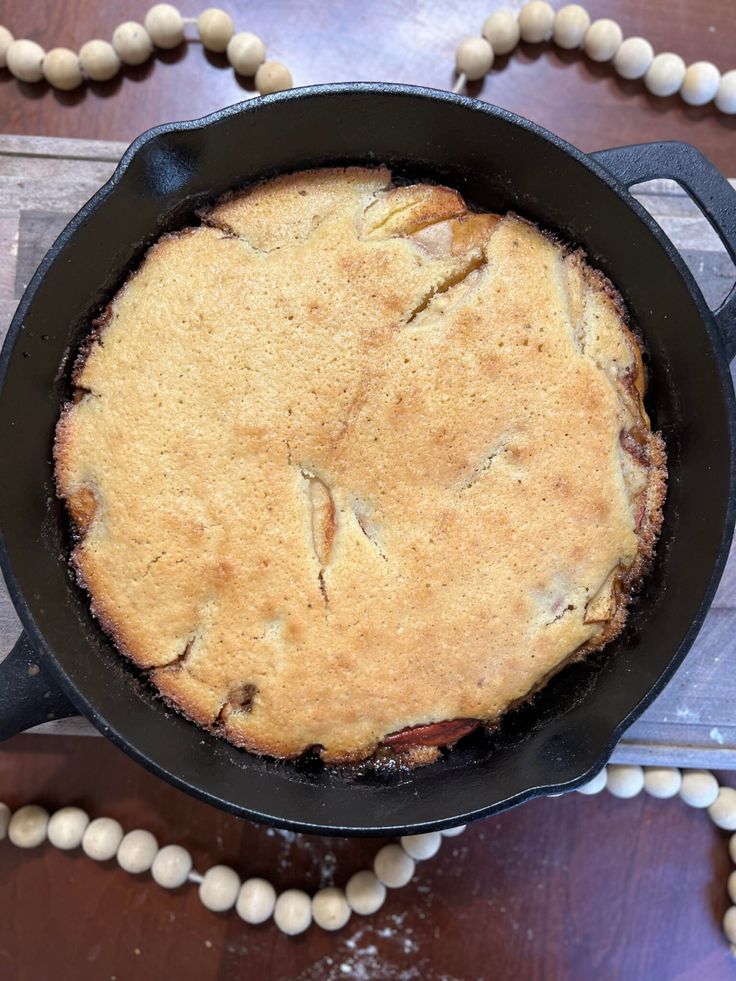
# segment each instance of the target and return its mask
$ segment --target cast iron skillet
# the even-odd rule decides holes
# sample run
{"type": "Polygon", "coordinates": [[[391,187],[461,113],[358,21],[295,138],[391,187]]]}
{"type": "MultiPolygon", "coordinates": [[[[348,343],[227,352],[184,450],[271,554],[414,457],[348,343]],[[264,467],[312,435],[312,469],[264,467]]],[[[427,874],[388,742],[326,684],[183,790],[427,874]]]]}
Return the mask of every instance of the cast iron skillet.
{"type": "Polygon", "coordinates": [[[735,398],[728,366],[736,351],[736,291],[714,315],[671,243],[626,190],[636,181],[671,176],[683,185],[699,205],[734,258],[736,251],[736,195],[710,163],[689,145],[669,143],[620,148],[586,156],[539,127],[500,109],[447,93],[401,86],[354,84],[302,89],[236,105],[201,120],[158,127],[135,140],[110,180],[67,226],[34,275],[12,323],[0,362],[0,515],[2,568],[25,632],[1,668],[0,735],[8,736],[48,717],[82,712],[115,743],[164,779],[233,813],[297,830],[338,834],[384,834],[440,828],[481,817],[538,795],[576,787],[600,767],[625,729],[661,689],[691,646],[708,608],[724,564],[734,523],[735,398]],[[493,210],[513,209],[582,246],[620,289],[647,342],[651,377],[648,407],[668,446],[670,479],[663,532],[655,566],[623,636],[602,655],[562,673],[528,707],[511,715],[496,734],[470,736],[443,760],[413,773],[349,777],[308,762],[276,762],[240,752],[167,710],[132,667],[126,666],[90,615],[86,596],[72,581],[66,560],[67,532],[62,508],[53,493],[51,437],[68,384],[59,368],[96,314],[157,235],[188,220],[197,205],[227,189],[275,172],[338,162],[390,162],[403,176],[435,178],[458,188],[472,204],[493,210]]]}

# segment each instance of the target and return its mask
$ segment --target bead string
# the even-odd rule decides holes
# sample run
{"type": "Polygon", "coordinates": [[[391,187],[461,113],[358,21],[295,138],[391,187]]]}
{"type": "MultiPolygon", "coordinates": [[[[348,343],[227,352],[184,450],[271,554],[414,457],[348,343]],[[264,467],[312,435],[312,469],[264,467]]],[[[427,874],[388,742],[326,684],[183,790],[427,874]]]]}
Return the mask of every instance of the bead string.
{"type": "Polygon", "coordinates": [[[452,91],[463,92],[468,81],[480,81],[490,71],[496,56],[508,55],[516,48],[520,40],[530,43],[554,42],[558,47],[567,50],[582,49],[590,59],[599,63],[611,62],[618,75],[627,80],[643,79],[645,87],[654,96],[667,97],[679,92],[683,102],[693,106],[703,106],[714,100],[716,108],[725,114],[736,114],[736,68],[721,75],[716,66],[706,61],[695,62],[688,67],[679,55],[667,52],[655,55],[652,45],[643,37],[624,37],[621,28],[615,21],[605,18],[592,21],[585,8],[577,4],[568,4],[555,11],[551,5],[543,0],[532,0],[522,7],[518,15],[508,10],[495,11],[483,22],[482,37],[469,37],[462,41],[456,50],[456,69],[458,77],[452,91]]]}
{"type": "Polygon", "coordinates": [[[143,24],[133,21],[124,22],[114,30],[111,42],[95,39],[84,44],[77,53],[68,48],[57,47],[47,52],[36,42],[26,39],[15,40],[8,28],[0,25],[0,68],[7,68],[20,82],[33,83],[44,80],[58,90],[69,91],[77,88],[85,81],[109,82],[120,70],[122,65],[137,66],[147,61],[157,48],[165,50],[177,47],[185,39],[185,27],[196,24],[199,40],[207,50],[218,53],[225,52],[230,64],[238,75],[253,78],[259,94],[264,95],[290,88],[294,82],[286,65],[276,61],[266,61],[266,47],[257,35],[247,32],[236,33],[235,25],[229,14],[219,8],[208,8],[197,17],[183,17],[175,6],[167,3],[160,3],[153,6],[145,16],[143,24]]]}
{"type": "MultiPolygon", "coordinates": [[[[264,878],[250,878],[241,883],[239,875],[229,866],[215,865],[202,874],[194,869],[190,852],[175,843],[160,848],[154,835],[142,828],[125,833],[118,821],[104,816],[93,820],[79,807],[65,807],[52,814],[39,805],[26,805],[13,813],[6,804],[0,802],[0,840],[6,837],[15,846],[28,849],[40,846],[46,840],[63,851],[81,847],[85,854],[97,861],[116,859],[121,868],[134,875],[150,872],[156,884],[172,890],[188,883],[196,885],[202,905],[215,913],[233,910],[248,924],[262,924],[272,917],[277,928],[290,937],[305,932],[313,922],[326,931],[336,931],[345,926],[353,913],[364,916],[378,912],[385,900],[387,888],[397,889],[409,884],[418,862],[433,858],[439,851],[443,838],[454,837],[465,831],[465,825],[439,832],[403,836],[398,843],[387,844],[376,853],[372,869],[355,873],[343,889],[332,887],[322,888],[311,897],[300,889],[288,889],[278,895],[273,885],[264,878]]],[[[685,804],[698,809],[707,809],[712,822],[720,829],[736,832],[736,789],[721,787],[710,771],[618,765],[613,765],[603,768],[592,780],[578,789],[578,794],[595,795],[605,789],[616,798],[631,799],[643,790],[656,799],[679,797],[685,804]]],[[[729,876],[727,890],[732,904],[723,918],[723,930],[736,957],[736,868],[729,876]]],[[[736,866],[736,833],[729,840],[729,855],[736,866]]]]}
{"type": "MultiPolygon", "coordinates": [[[[648,92],[665,98],[678,92],[687,105],[702,106],[712,101],[723,114],[736,114],[736,68],[721,75],[715,64],[700,60],[687,67],[681,56],[667,51],[656,55],[650,42],[636,35],[625,39],[618,23],[605,17],[592,22],[588,12],[579,4],[568,4],[556,11],[544,0],[530,0],[518,14],[508,10],[495,11],[485,20],[481,37],[468,37],[457,46],[455,93],[464,91],[468,82],[482,80],[490,71],[496,56],[509,55],[522,40],[530,44],[551,41],[565,50],[583,49],[587,56],[598,63],[612,62],[616,72],[626,80],[643,79],[648,92]]],[[[248,32],[237,33],[231,16],[219,8],[209,8],[196,17],[183,17],[174,5],[159,2],[148,11],[142,24],[128,20],[113,31],[112,42],[96,39],[85,43],[78,53],[60,46],[46,53],[38,43],[25,39],[16,40],[8,29],[0,25],[0,69],[6,66],[17,79],[30,84],[44,79],[60,91],[74,90],[86,80],[102,82],[115,77],[123,64],[134,66],[145,63],[157,49],[172,49],[184,41],[186,26],[197,25],[198,38],[209,51],[225,53],[236,74],[254,78],[256,90],[262,95],[290,88],[293,84],[291,73],[283,63],[265,60],[266,48],[259,36],[248,32]]]]}

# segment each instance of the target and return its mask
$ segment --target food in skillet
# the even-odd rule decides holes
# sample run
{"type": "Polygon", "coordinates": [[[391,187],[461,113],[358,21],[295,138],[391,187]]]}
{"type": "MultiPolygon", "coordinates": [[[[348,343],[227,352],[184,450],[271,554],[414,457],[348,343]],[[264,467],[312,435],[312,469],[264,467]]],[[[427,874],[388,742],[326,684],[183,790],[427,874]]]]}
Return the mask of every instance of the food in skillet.
{"type": "Polygon", "coordinates": [[[666,474],[664,446],[643,409],[644,379],[640,351],[615,288],[582,256],[515,215],[474,214],[455,190],[428,184],[396,187],[385,169],[314,170],[280,177],[224,199],[203,215],[200,225],[161,237],[98,320],[74,370],[75,397],[60,416],[55,443],[56,475],[77,535],[72,561],[100,622],[121,651],[146,671],[163,696],[189,718],[252,751],[284,758],[317,751],[327,763],[353,762],[389,751],[411,765],[430,761],[479,722],[493,725],[509,708],[526,699],[564,665],[604,646],[622,630],[632,596],[646,571],[660,526],[666,474]]]}

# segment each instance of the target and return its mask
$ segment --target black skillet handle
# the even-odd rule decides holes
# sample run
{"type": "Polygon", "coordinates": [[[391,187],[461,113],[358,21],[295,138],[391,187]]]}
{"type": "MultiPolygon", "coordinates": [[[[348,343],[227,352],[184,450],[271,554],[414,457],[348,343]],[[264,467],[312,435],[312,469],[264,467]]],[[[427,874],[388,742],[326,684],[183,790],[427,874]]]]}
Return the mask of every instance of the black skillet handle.
{"type": "MultiPolygon", "coordinates": [[[[688,144],[674,141],[639,144],[593,152],[590,156],[627,187],[640,182],[657,178],[671,178],[684,188],[698,206],[718,235],[732,260],[736,263],[736,192],[715,166],[699,150],[688,144]]],[[[714,315],[721,329],[728,361],[736,358],[736,284],[714,315]]]]}
{"type": "Polygon", "coordinates": [[[62,693],[50,674],[46,671],[25,634],[21,634],[13,649],[0,664],[0,740],[4,740],[36,725],[55,719],[67,718],[79,713],[62,693]]]}

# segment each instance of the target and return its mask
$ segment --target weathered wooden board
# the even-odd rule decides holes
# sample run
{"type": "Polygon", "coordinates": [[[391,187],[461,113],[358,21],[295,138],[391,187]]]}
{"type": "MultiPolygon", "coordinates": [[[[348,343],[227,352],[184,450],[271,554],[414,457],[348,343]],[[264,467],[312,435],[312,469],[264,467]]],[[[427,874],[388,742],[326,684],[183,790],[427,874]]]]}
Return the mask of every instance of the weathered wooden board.
{"type": "MultiPolygon", "coordinates": [[[[614,754],[615,761],[736,769],[736,548],[732,554],[716,600],[693,650],[666,690],[625,736],[614,754]]],[[[37,264],[66,222],[110,175],[125,147],[121,144],[59,139],[0,136],[0,338],[4,335],[18,301],[37,264]]],[[[734,282],[734,269],[718,239],[696,207],[678,186],[669,181],[653,181],[639,187],[637,196],[679,248],[712,306],[717,306],[734,282]]],[[[4,586],[0,582],[0,659],[9,652],[20,628],[4,586]]],[[[91,733],[89,725],[77,719],[40,726],[39,731],[91,733]]]]}

